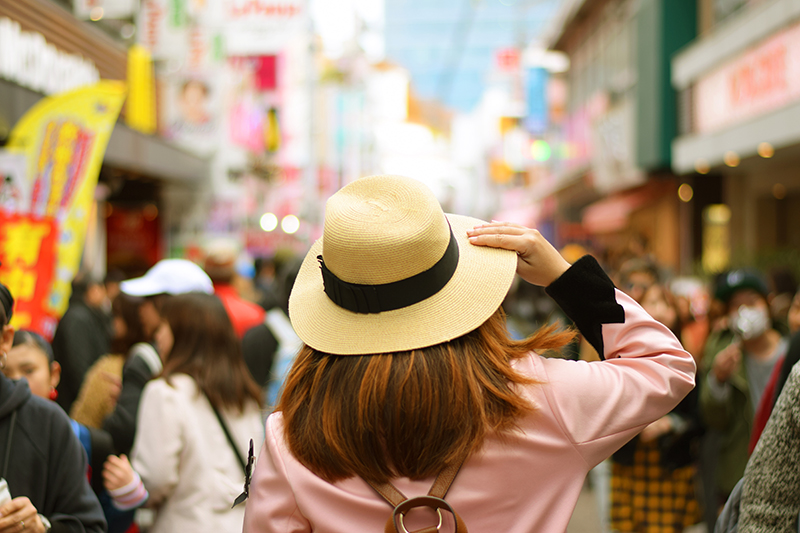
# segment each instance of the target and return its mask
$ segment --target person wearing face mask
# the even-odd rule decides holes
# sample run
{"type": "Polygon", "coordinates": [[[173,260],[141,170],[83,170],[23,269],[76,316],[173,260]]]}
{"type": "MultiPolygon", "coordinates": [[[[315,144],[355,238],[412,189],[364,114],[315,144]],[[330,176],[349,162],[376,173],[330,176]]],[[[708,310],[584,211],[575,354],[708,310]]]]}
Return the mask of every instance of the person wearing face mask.
{"type": "Polygon", "coordinates": [[[717,464],[715,470],[715,490],[718,504],[723,504],[743,474],[748,458],[748,447],[753,427],[755,413],[774,368],[782,362],[788,347],[788,340],[773,327],[767,298],[768,290],[766,283],[758,272],[750,269],[733,270],[720,277],[715,292],[715,298],[727,306],[727,327],[713,335],[706,344],[703,366],[707,375],[700,381],[700,412],[708,426],[717,432],[718,438],[717,464]]]}

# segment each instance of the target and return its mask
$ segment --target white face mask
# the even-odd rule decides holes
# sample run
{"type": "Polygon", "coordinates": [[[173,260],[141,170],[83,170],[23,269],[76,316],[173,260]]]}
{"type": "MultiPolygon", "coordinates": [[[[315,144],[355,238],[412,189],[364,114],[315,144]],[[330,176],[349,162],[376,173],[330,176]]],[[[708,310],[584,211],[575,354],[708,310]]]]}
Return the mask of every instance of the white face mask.
{"type": "Polygon", "coordinates": [[[731,329],[744,340],[749,340],[758,337],[768,330],[770,326],[770,318],[765,308],[742,306],[731,316],[731,329]]]}

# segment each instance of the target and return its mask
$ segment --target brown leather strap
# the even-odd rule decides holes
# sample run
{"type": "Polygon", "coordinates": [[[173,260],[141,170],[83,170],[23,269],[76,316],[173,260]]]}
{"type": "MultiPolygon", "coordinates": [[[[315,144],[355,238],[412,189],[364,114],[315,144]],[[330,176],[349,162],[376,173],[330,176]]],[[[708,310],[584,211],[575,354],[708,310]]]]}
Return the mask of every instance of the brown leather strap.
{"type": "Polygon", "coordinates": [[[368,484],[382,497],[393,507],[397,507],[408,498],[392,484],[387,482],[387,483],[380,484],[367,481],[368,484]]]}
{"type": "MultiPolygon", "coordinates": [[[[429,496],[443,499],[447,493],[461,467],[466,459],[465,455],[444,468],[437,476],[428,493],[429,496]]],[[[370,486],[393,507],[397,507],[401,503],[408,499],[402,492],[389,482],[381,484],[367,481],[370,486]]]]}
{"type": "Polygon", "coordinates": [[[385,527],[385,533],[436,533],[440,531],[441,521],[442,517],[441,510],[445,510],[449,512],[454,516],[455,522],[455,533],[468,533],[466,526],[461,518],[446,501],[440,498],[429,496],[422,496],[407,500],[396,506],[385,527]],[[437,510],[440,518],[440,523],[435,526],[430,526],[414,532],[410,532],[405,527],[402,521],[402,517],[410,510],[419,507],[425,507],[437,510]],[[400,520],[400,528],[398,528],[398,517],[400,520]]]}
{"type": "MultiPolygon", "coordinates": [[[[444,498],[467,457],[464,455],[440,471],[426,496],[409,499],[398,489],[389,482],[381,484],[366,481],[374,490],[395,509],[386,526],[385,533],[398,533],[396,518],[398,513],[403,514],[414,507],[427,506],[436,509],[445,509],[453,514],[456,524],[456,533],[467,533],[466,527],[460,516],[445,502],[444,498]],[[413,505],[408,503],[413,501],[413,505]]],[[[440,530],[436,526],[432,526],[413,533],[436,533],[440,530]]]]}
{"type": "Polygon", "coordinates": [[[460,459],[452,463],[439,473],[428,493],[429,496],[444,499],[448,491],[460,469],[467,457],[463,455],[460,459]]]}

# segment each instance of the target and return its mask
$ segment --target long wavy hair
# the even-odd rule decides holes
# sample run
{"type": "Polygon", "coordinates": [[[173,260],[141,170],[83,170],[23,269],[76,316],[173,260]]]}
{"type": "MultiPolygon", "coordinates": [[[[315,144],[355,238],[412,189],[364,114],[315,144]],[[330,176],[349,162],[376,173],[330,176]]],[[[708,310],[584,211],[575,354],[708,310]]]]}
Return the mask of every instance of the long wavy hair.
{"type": "Polygon", "coordinates": [[[383,354],[338,356],[303,347],[287,378],[277,411],[283,412],[286,441],[293,455],[315,474],[331,482],[357,475],[368,481],[381,483],[398,476],[420,479],[436,476],[444,466],[481,448],[487,435],[492,432],[503,433],[512,430],[521,417],[535,409],[519,392],[517,386],[533,384],[534,380],[514,370],[511,363],[533,351],[556,350],[574,339],[574,330],[558,331],[557,326],[544,327],[528,339],[516,341],[509,338],[503,309],[499,310],[477,329],[452,341],[421,349],[383,354]]]}

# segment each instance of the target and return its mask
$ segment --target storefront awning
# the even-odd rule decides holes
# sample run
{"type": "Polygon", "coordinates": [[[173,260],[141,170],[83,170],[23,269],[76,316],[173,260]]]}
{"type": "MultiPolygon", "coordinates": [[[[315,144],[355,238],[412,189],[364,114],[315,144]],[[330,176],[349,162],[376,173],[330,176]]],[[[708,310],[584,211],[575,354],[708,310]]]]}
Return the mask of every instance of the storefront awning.
{"type": "Polygon", "coordinates": [[[645,187],[632,191],[622,192],[598,201],[586,207],[583,212],[582,223],[586,231],[595,234],[616,232],[625,228],[631,213],[647,205],[654,198],[655,192],[652,188],[645,187]]]}
{"type": "Polygon", "coordinates": [[[192,181],[204,181],[208,178],[210,170],[210,159],[200,157],[175,146],[160,138],[143,134],[132,129],[118,121],[113,131],[109,141],[104,160],[106,164],[167,180],[192,181]]]}

